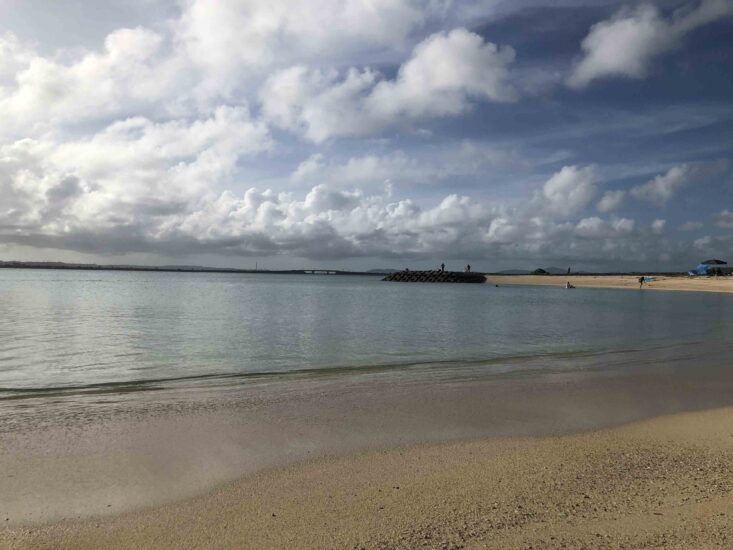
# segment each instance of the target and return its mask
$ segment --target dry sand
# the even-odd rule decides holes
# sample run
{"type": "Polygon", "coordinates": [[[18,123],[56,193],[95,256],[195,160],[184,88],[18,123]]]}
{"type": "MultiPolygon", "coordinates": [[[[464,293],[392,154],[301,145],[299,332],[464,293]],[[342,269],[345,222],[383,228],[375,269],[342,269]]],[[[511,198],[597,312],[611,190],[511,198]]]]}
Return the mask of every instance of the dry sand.
{"type": "MultiPolygon", "coordinates": [[[[628,275],[573,275],[569,276],[561,275],[544,276],[538,275],[494,275],[486,277],[489,284],[536,285],[564,286],[567,281],[577,287],[639,289],[638,276],[628,275]]],[[[733,277],[698,277],[694,278],[682,277],[654,276],[654,282],[644,283],[644,289],[656,290],[695,291],[733,293],[733,277]]]]}
{"type": "Polygon", "coordinates": [[[473,442],[423,446],[314,461],[258,473],[207,495],[167,506],[101,519],[68,521],[40,527],[12,527],[0,532],[0,546],[14,548],[389,548],[731,548],[733,543],[733,407],[704,412],[686,413],[590,433],[558,437],[511,439],[487,439],[473,442]]]}

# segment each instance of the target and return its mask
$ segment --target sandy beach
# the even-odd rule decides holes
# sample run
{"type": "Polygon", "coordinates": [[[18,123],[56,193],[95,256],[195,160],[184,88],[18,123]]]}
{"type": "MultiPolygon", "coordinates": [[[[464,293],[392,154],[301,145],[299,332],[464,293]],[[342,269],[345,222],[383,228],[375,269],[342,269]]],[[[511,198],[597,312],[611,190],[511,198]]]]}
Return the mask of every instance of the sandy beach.
{"type": "MultiPolygon", "coordinates": [[[[627,289],[639,290],[638,276],[628,275],[553,275],[549,276],[535,275],[491,275],[486,277],[489,284],[563,286],[567,281],[577,287],[627,289]]],[[[654,276],[654,281],[644,284],[644,290],[691,291],[733,293],[733,277],[700,277],[694,278],[682,277],[654,276]]]]}
{"type": "Polygon", "coordinates": [[[0,533],[0,545],[9,548],[192,548],[197,547],[246,548],[474,548],[729,548],[733,541],[733,407],[709,411],[673,415],[611,429],[560,437],[494,439],[406,448],[307,462],[250,476],[207,495],[170,505],[101,519],[69,521],[38,527],[13,527],[0,533]]]}

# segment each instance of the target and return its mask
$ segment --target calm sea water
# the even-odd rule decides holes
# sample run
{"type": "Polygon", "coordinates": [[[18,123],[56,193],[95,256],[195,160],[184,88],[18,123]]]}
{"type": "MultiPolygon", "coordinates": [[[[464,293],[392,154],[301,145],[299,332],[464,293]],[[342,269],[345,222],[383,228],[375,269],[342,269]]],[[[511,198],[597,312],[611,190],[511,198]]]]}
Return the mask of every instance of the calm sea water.
{"type": "Polygon", "coordinates": [[[190,384],[227,380],[237,384],[251,376],[290,373],[318,373],[333,369],[357,372],[367,368],[440,364],[444,368],[458,368],[466,364],[522,364],[522,358],[564,357],[579,354],[668,347],[686,343],[730,343],[733,339],[733,295],[616,290],[565,290],[561,288],[386,283],[375,277],[66,271],[44,270],[0,270],[0,399],[58,388],[87,388],[91,386],[186,380],[190,384]]]}

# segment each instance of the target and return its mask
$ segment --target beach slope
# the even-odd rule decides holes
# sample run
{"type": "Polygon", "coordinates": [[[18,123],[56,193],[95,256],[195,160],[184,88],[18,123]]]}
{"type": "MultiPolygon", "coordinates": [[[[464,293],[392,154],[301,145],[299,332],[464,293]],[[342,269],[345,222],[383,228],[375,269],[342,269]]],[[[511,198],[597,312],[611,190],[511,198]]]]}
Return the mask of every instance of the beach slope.
{"type": "Polygon", "coordinates": [[[558,437],[486,440],[414,447],[315,461],[259,473],[200,497],[162,507],[105,518],[69,521],[38,527],[11,527],[0,533],[0,546],[12,548],[167,548],[171,547],[202,548],[396,548],[539,548],[728,548],[733,542],[733,407],[704,412],[686,413],[583,434],[558,437]]]}

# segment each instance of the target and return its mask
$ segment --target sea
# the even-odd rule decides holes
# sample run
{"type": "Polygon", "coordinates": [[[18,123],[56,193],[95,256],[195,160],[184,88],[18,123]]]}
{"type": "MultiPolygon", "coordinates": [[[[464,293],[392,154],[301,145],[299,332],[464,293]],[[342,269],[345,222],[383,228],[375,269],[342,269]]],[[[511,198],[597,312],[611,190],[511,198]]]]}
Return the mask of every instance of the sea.
{"type": "Polygon", "coordinates": [[[307,275],[2,269],[0,273],[0,400],[42,399],[62,395],[130,394],[161,388],[246,385],[269,377],[348,376],[377,372],[400,377],[434,373],[455,375],[464,370],[491,372],[532,370],[583,363],[585,357],[637,351],[664,351],[682,346],[706,360],[716,360],[717,354],[733,342],[733,296],[724,294],[600,289],[563,289],[559,278],[557,287],[461,284],[389,283],[376,276],[307,275]]]}

